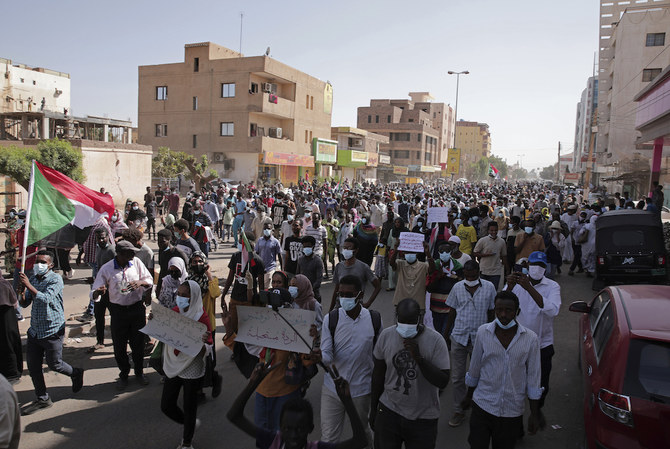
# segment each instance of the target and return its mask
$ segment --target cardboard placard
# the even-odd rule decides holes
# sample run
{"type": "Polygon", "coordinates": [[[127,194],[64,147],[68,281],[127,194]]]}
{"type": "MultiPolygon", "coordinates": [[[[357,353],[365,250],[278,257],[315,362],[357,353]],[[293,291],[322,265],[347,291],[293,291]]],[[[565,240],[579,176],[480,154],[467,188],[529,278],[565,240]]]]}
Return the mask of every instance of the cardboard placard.
{"type": "Polygon", "coordinates": [[[423,244],[425,240],[424,234],[411,232],[400,232],[400,243],[397,250],[402,251],[423,253],[424,249],[423,244]]]}
{"type": "Polygon", "coordinates": [[[449,208],[445,207],[432,207],[428,208],[427,219],[428,223],[448,223],[449,208]]]}
{"type": "Polygon", "coordinates": [[[140,331],[162,342],[167,345],[188,355],[194,357],[200,352],[203,346],[202,336],[207,332],[207,326],[201,322],[195,321],[157,303],[153,303],[151,310],[153,316],[140,331]]]}
{"type": "Polygon", "coordinates": [[[270,308],[263,307],[237,306],[238,322],[238,331],[235,341],[247,343],[264,347],[307,354],[311,350],[289,325],[277,314],[280,313],[299,333],[308,343],[313,339],[309,335],[309,330],[315,319],[315,312],[310,310],[281,308],[277,313],[270,308]]]}

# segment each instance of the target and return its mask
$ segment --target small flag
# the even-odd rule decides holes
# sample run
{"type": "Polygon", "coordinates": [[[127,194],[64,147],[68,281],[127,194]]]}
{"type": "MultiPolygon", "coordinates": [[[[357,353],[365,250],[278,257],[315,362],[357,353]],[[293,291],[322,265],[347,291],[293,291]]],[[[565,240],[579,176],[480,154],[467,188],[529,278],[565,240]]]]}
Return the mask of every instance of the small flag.
{"type": "Polygon", "coordinates": [[[80,229],[96,224],[100,217],[105,216],[110,219],[114,212],[114,205],[112,197],[90,189],[57,171],[33,160],[30,183],[26,227],[28,231],[25,238],[24,246],[30,245],[71,224],[80,229]]]}
{"type": "Polygon", "coordinates": [[[253,258],[250,258],[250,253],[252,250],[251,246],[248,240],[245,232],[241,232],[242,242],[241,259],[242,271],[246,270],[249,263],[251,267],[254,267],[256,264],[253,258]]]}
{"type": "Polygon", "coordinates": [[[500,179],[500,175],[499,170],[494,167],[490,162],[489,166],[489,170],[488,175],[489,176],[496,179],[500,179]]]}

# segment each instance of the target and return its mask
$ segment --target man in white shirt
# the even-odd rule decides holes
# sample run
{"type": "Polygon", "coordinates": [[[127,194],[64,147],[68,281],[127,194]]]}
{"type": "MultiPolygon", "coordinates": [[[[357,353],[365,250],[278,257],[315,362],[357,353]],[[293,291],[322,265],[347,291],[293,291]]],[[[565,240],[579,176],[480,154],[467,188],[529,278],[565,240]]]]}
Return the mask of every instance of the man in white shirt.
{"type": "Polygon", "coordinates": [[[103,293],[109,292],[112,337],[114,349],[115,359],[120,370],[117,388],[121,390],[127,388],[130,366],[127,350],[128,343],[131,348],[135,375],[140,385],[148,385],[148,380],[143,373],[144,345],[144,334],[138,331],[146,325],[146,318],[145,305],[151,304],[151,289],[153,285],[153,276],[136,255],[137,249],[131,242],[123,240],[116,245],[116,257],[102,266],[97,275],[91,290],[91,298],[97,302],[103,293]]]}
{"type": "Polygon", "coordinates": [[[537,251],[530,254],[529,259],[528,276],[521,273],[515,273],[509,276],[507,290],[511,290],[519,299],[521,313],[518,318],[520,324],[536,333],[540,342],[541,366],[541,384],[543,391],[539,406],[542,407],[549,389],[549,378],[552,366],[552,358],[554,354],[553,339],[553,318],[558,315],[561,303],[560,285],[544,276],[547,263],[546,253],[537,251]]]}
{"type": "MultiPolygon", "coordinates": [[[[322,360],[327,366],[335,366],[341,377],[348,380],[354,404],[365,428],[369,447],[372,443],[372,434],[367,422],[370,409],[370,400],[372,373],[374,364],[373,355],[374,344],[382,326],[379,312],[361,307],[362,287],[360,279],[349,274],[341,279],[339,285],[339,298],[341,307],[330,312],[324,317],[320,352],[322,360]]],[[[322,441],[333,443],[340,441],[344,422],[345,408],[337,393],[332,377],[325,374],[321,397],[321,427],[322,441]]]]}

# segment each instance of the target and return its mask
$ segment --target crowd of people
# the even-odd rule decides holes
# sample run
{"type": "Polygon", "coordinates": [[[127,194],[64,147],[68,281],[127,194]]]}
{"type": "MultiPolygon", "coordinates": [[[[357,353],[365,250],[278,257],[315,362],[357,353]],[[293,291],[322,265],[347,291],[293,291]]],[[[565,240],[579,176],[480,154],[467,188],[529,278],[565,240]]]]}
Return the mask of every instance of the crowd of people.
{"type": "MultiPolygon", "coordinates": [[[[142,203],[128,200],[125,209],[100,219],[78,246],[77,264],[82,260],[92,268],[90,300],[79,321],[96,321],[96,343],[88,352],[104,348],[105,313],[109,310],[114,357],[119,370],[117,389],[127,388],[131,369],[139,386],[148,385],[143,363],[150,352],[162,377],[161,411],[184,428],[180,448],[190,448],[198,425],[197,408],[209,387],[214,398],[222,392],[222,378],[216,370],[217,297],[224,331],[223,342],[248,383],[231,408],[227,418],[255,440],[258,448],[366,448],[431,448],[436,445],[441,394],[451,380],[453,412],[448,426],[462,426],[471,408],[469,442],[472,448],[511,448],[524,433],[533,434],[545,426],[542,410],[548,395],[553,354],[553,320],[559,312],[561,297],[557,276],[593,276],[595,269],[595,223],[599,216],[613,209],[638,207],[657,212],[662,188],[649,198],[634,204],[626,192],[590,204],[579,190],[558,189],[539,183],[388,185],[364,183],[301,181],[298,186],[209,185],[181,197],[176,188],[148,187],[142,203]],[[268,306],[315,311],[310,337],[314,343],[309,353],[301,354],[237,342],[238,306],[268,306]],[[154,344],[142,332],[153,297],[156,304],[204,325],[201,350],[194,358],[164,343],[154,344]],[[314,426],[313,408],[304,397],[319,366],[326,367],[320,398],[321,441],[307,443],[314,426]],[[220,280],[212,274],[208,255],[228,242],[236,250],[227,262],[228,276],[220,280]],[[374,304],[383,288],[393,293],[395,324],[385,326],[374,304]],[[421,235],[422,249],[402,250],[406,232],[421,235]],[[354,436],[342,441],[344,414],[350,418],[354,436]],[[244,417],[244,404],[254,395],[254,422],[244,417]],[[320,290],[324,282],[333,282],[332,298],[325,302],[320,290]],[[531,409],[526,427],[522,420],[527,398],[531,409]],[[145,237],[158,243],[156,254],[145,242],[145,237]],[[442,220],[434,222],[436,208],[440,208],[442,220]],[[183,407],[177,400],[182,389],[183,407]]],[[[64,280],[72,277],[69,249],[28,247],[24,273],[20,271],[25,211],[9,213],[6,266],[13,275],[13,284],[0,277],[1,375],[16,383],[23,371],[23,352],[16,319],[22,320],[21,307],[32,307],[26,350],[27,365],[37,398],[21,411],[27,415],[52,405],[42,374],[43,359],[52,370],[70,377],[74,394],[83,388],[85,370],[62,360],[65,320],[63,301],[64,280]]]]}

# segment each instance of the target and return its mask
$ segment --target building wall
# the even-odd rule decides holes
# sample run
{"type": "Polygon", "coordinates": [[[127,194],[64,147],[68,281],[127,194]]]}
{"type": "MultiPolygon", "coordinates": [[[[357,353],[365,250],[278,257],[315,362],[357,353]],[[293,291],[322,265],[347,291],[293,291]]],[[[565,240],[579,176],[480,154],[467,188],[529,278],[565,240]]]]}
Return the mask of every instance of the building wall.
{"type": "Polygon", "coordinates": [[[70,78],[69,74],[54,71],[42,68],[31,68],[22,64],[12,64],[11,60],[0,58],[0,64],[5,75],[2,79],[0,94],[0,113],[23,111],[40,111],[42,98],[45,100],[44,110],[63,112],[65,108],[70,110],[70,78]]]}
{"type": "Polygon", "coordinates": [[[483,157],[487,157],[491,155],[491,139],[488,125],[484,123],[470,122],[461,120],[456,123],[456,135],[455,137],[456,147],[461,149],[461,165],[462,169],[475,162],[483,157]]]}
{"type": "Polygon", "coordinates": [[[235,162],[235,168],[229,172],[223,172],[223,164],[214,162],[214,153],[225,153],[227,158],[240,158],[242,154],[253,153],[256,162],[258,153],[269,151],[310,155],[312,138],[330,138],[331,113],[324,110],[324,93],[326,83],[266,56],[242,57],[238,53],[212,43],[188,44],[185,49],[185,62],[139,67],[138,142],[154,147],[164,146],[198,156],[209,155],[213,167],[223,176],[248,182],[256,178],[250,173],[249,158],[235,162]],[[262,83],[277,83],[277,104],[270,103],[269,94],[262,91],[262,83]],[[235,97],[222,98],[222,83],[235,83],[235,97]],[[221,124],[234,122],[234,136],[221,136],[221,124]],[[167,101],[156,100],[156,86],[168,86],[167,101]],[[168,124],[167,137],[156,137],[155,124],[168,124]],[[269,138],[270,127],[282,129],[282,139],[269,138]],[[265,130],[265,138],[258,131],[252,136],[251,123],[265,130]],[[257,83],[260,91],[251,94],[251,83],[257,83]],[[198,109],[193,111],[193,97],[198,97],[198,109]],[[194,72],[195,58],[199,58],[199,71],[194,72]],[[197,147],[193,149],[193,135],[197,135],[197,147]]]}

